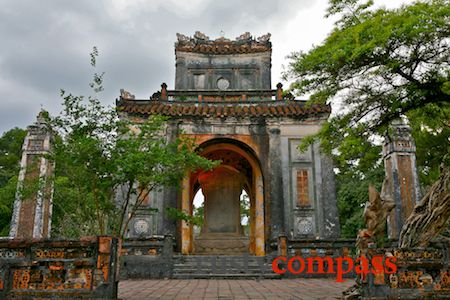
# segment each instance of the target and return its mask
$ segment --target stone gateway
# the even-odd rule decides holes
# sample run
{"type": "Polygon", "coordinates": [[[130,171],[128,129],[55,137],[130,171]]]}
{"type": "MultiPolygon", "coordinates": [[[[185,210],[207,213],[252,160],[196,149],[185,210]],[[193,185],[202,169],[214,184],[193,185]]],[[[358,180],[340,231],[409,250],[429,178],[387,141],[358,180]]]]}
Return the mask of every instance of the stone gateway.
{"type": "Polygon", "coordinates": [[[182,134],[195,140],[203,156],[212,159],[221,161],[221,165],[209,172],[198,172],[187,174],[181,185],[181,191],[174,188],[163,188],[150,194],[144,208],[156,208],[157,212],[149,214],[147,209],[142,209],[130,223],[128,238],[143,238],[155,235],[171,235],[176,238],[177,250],[182,254],[248,254],[262,256],[270,252],[270,245],[277,242],[280,236],[286,236],[291,239],[322,239],[339,237],[339,226],[334,179],[331,160],[320,152],[318,145],[310,146],[303,154],[296,149],[304,137],[318,131],[331,112],[330,105],[305,105],[306,101],[292,99],[284,96],[281,83],[271,89],[271,57],[272,47],[269,34],[254,39],[248,32],[233,40],[225,38],[211,39],[199,31],[192,38],[178,33],[175,45],[176,67],[175,89],[171,90],[163,82],[161,91],[156,92],[148,99],[138,99],[124,89],[116,105],[122,117],[130,119],[138,124],[152,115],[162,115],[169,118],[164,133],[171,140],[182,134]],[[204,222],[197,235],[193,225],[169,218],[165,213],[166,207],[175,207],[190,215],[194,213],[194,197],[200,189],[204,196],[204,222]],[[249,202],[248,233],[243,229],[240,218],[240,202],[243,191],[248,195],[249,202]]]}

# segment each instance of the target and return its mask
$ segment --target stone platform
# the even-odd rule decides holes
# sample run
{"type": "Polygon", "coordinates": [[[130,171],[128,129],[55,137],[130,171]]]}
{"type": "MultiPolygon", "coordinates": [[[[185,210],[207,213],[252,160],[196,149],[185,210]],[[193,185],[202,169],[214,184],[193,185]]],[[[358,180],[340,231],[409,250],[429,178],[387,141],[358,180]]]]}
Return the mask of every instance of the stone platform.
{"type": "Polygon", "coordinates": [[[227,235],[223,234],[208,234],[202,237],[197,237],[194,242],[195,254],[217,254],[226,255],[243,254],[248,252],[249,239],[244,236],[238,236],[234,234],[227,235]]]}

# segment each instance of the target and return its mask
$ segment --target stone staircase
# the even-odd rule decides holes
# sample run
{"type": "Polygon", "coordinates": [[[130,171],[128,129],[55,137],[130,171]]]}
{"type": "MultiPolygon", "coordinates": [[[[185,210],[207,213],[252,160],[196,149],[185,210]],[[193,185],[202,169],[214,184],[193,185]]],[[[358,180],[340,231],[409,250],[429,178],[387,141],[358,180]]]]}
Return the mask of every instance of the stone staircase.
{"type": "Polygon", "coordinates": [[[272,260],[268,257],[260,257],[248,255],[194,255],[186,256],[178,255],[173,257],[174,266],[173,267],[173,279],[180,279],[238,279],[242,278],[249,279],[261,279],[265,278],[276,279],[281,278],[281,276],[273,272],[271,266],[272,260]]]}

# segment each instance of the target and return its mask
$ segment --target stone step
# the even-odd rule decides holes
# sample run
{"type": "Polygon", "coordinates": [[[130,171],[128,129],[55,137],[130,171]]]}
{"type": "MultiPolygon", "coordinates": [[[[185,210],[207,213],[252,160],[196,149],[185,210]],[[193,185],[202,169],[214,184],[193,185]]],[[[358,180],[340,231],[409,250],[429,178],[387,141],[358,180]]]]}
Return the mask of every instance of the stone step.
{"type": "Polygon", "coordinates": [[[262,269],[260,268],[272,269],[271,265],[267,264],[261,265],[239,265],[235,264],[231,265],[227,264],[228,265],[224,265],[200,264],[202,265],[196,264],[174,264],[174,267],[177,268],[189,267],[196,268],[213,268],[213,267],[218,269],[221,268],[247,268],[252,269],[250,268],[255,268],[262,269]]]}
{"type": "Polygon", "coordinates": [[[271,263],[273,261],[268,257],[263,257],[235,255],[191,255],[189,256],[174,256],[174,261],[173,278],[182,279],[203,279],[212,278],[216,279],[225,278],[229,279],[238,278],[254,279],[267,278],[281,278],[281,276],[273,272],[271,263]],[[198,267],[200,261],[200,268],[198,267]]]}
{"type": "Polygon", "coordinates": [[[173,278],[176,279],[213,279],[243,279],[241,278],[250,279],[279,279],[283,278],[280,275],[276,274],[239,274],[231,273],[217,274],[199,273],[196,273],[192,274],[173,274],[173,278]]]}
{"type": "MultiPolygon", "coordinates": [[[[206,259],[197,259],[185,260],[175,259],[174,262],[176,264],[198,264],[199,262],[203,265],[204,264],[212,264],[214,260],[206,259]]],[[[223,264],[230,264],[230,263],[243,265],[245,261],[243,260],[239,260],[235,259],[230,261],[230,260],[217,259],[215,262],[216,265],[223,264]]],[[[262,263],[267,264],[271,264],[272,262],[273,261],[248,260],[245,262],[249,265],[259,265],[262,263]]]]}
{"type": "MultiPolygon", "coordinates": [[[[180,260],[176,259],[175,262],[190,263],[195,263],[199,261],[203,262],[208,263],[212,262],[212,260],[206,259],[184,260],[180,260]]],[[[261,262],[261,260],[247,260],[248,263],[251,263],[256,264],[261,262]]],[[[225,262],[229,263],[230,261],[230,260],[225,260],[217,259],[216,262],[225,262]]],[[[236,259],[235,260],[231,260],[233,262],[237,262],[242,263],[245,261],[236,259]]],[[[265,260],[262,262],[266,263],[270,263],[273,261],[267,261],[265,260]]]]}
{"type": "MultiPolygon", "coordinates": [[[[213,261],[211,260],[220,261],[240,261],[238,262],[245,261],[245,259],[246,258],[238,257],[230,257],[232,258],[224,257],[215,257],[217,258],[211,257],[203,257],[199,256],[200,257],[179,258],[176,258],[173,260],[178,261],[188,262],[193,261],[200,261],[198,260],[205,261],[213,261]]],[[[270,259],[262,258],[250,258],[246,259],[249,262],[258,262],[263,260],[263,261],[267,262],[271,261],[270,259]]]]}
{"type": "Polygon", "coordinates": [[[223,272],[244,273],[256,273],[254,272],[262,273],[260,272],[267,273],[272,273],[274,272],[270,269],[242,269],[235,269],[237,268],[231,269],[227,269],[219,268],[215,269],[209,268],[202,268],[200,269],[192,267],[193,268],[174,268],[174,272],[182,273],[183,272],[203,272],[207,273],[216,272],[223,272]]]}
{"type": "Polygon", "coordinates": [[[237,266],[215,266],[217,267],[209,266],[205,266],[203,265],[199,267],[200,266],[194,265],[186,265],[176,266],[175,264],[174,269],[181,269],[179,270],[188,269],[214,269],[218,270],[223,269],[227,269],[246,270],[271,270],[273,269],[269,266],[261,266],[263,267],[257,266],[249,266],[245,267],[237,266]]]}
{"type": "MultiPolygon", "coordinates": [[[[248,268],[255,267],[262,267],[266,266],[270,268],[271,266],[271,264],[263,263],[265,264],[240,264],[234,263],[232,264],[215,264],[216,267],[237,267],[235,268],[242,267],[250,267],[248,268]]],[[[198,267],[196,266],[207,267],[211,267],[215,265],[213,264],[207,264],[202,262],[201,264],[197,263],[181,263],[177,262],[173,264],[176,267],[189,266],[193,266],[198,267]]]]}

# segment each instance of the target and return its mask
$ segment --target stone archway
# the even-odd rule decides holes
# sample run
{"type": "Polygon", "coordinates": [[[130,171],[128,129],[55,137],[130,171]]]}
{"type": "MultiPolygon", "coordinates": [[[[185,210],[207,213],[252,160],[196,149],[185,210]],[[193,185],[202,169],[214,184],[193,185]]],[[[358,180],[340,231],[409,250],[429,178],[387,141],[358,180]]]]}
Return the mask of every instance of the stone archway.
{"type": "Polygon", "coordinates": [[[264,199],[263,178],[259,162],[253,153],[235,141],[221,141],[217,142],[213,140],[201,145],[203,149],[201,154],[210,159],[223,161],[221,165],[213,170],[208,172],[201,171],[189,174],[184,179],[181,205],[184,212],[193,214],[193,197],[201,187],[205,197],[205,221],[201,230],[200,238],[194,240],[193,227],[182,220],[181,227],[181,246],[182,254],[198,253],[233,254],[245,252],[260,256],[265,255],[264,216],[264,199]],[[250,199],[250,230],[248,238],[244,236],[240,225],[239,202],[239,195],[244,188],[250,199]]]}

